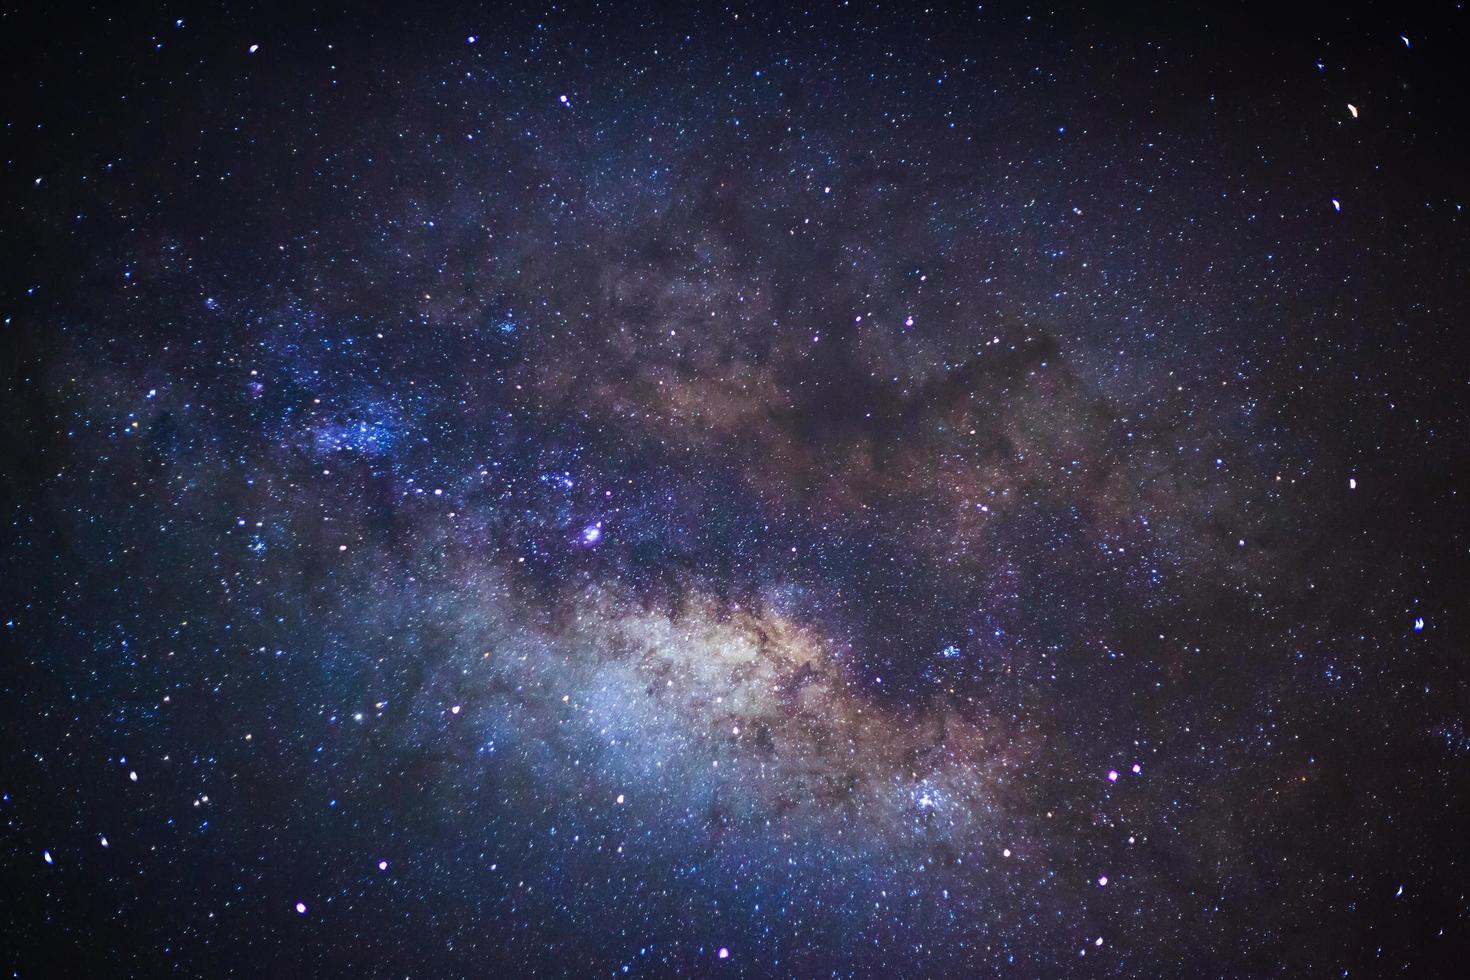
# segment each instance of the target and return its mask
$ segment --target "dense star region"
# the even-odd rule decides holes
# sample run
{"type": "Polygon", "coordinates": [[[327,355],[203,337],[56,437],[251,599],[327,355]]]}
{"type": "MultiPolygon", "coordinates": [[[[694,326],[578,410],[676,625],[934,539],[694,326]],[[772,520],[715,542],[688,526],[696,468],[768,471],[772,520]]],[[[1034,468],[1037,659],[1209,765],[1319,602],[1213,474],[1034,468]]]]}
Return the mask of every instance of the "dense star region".
{"type": "Polygon", "coordinates": [[[13,977],[1459,977],[1470,941],[1469,415],[1464,47],[1470,16],[1453,2],[1316,10],[824,3],[671,8],[637,5],[14,9],[4,12],[3,544],[0,548],[0,962],[13,977]]]}

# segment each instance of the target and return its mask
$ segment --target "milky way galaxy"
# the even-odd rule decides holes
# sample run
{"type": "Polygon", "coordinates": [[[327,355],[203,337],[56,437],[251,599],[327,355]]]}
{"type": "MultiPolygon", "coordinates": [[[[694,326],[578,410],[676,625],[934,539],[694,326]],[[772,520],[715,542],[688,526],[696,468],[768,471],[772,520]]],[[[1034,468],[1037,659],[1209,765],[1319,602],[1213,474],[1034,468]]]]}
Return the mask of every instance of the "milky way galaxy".
{"type": "Polygon", "coordinates": [[[1470,24],[1459,8],[1229,12],[975,4],[954,8],[836,4],[635,10],[635,5],[27,11],[0,20],[6,50],[4,449],[0,960],[15,977],[1457,977],[1470,934],[1470,670],[1465,659],[1470,418],[1461,45],[1470,24]]]}

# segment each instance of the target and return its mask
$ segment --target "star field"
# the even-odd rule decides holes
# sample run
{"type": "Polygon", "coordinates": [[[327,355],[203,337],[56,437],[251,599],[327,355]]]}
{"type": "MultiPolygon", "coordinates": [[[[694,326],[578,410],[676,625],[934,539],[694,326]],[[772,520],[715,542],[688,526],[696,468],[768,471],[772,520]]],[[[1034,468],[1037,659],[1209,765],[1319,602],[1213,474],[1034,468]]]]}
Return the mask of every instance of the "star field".
{"type": "Polygon", "coordinates": [[[646,8],[635,5],[11,9],[0,18],[5,50],[1,527],[0,958],[13,977],[1458,977],[1470,932],[1470,669],[1467,665],[1470,427],[1463,38],[1470,26],[1460,5],[1231,9],[839,3],[646,8]]]}

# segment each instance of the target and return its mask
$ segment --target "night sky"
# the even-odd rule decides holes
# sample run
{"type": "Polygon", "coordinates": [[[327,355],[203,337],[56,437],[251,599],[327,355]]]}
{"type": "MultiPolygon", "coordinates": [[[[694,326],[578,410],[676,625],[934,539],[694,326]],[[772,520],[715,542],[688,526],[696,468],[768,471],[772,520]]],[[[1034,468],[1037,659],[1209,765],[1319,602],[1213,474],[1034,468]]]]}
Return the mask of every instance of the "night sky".
{"type": "Polygon", "coordinates": [[[11,4],[1,14],[0,318],[0,964],[11,977],[1188,977],[1459,977],[1470,957],[1470,190],[1470,14],[1452,2],[1242,6],[857,3],[784,5],[261,7],[11,4]]]}

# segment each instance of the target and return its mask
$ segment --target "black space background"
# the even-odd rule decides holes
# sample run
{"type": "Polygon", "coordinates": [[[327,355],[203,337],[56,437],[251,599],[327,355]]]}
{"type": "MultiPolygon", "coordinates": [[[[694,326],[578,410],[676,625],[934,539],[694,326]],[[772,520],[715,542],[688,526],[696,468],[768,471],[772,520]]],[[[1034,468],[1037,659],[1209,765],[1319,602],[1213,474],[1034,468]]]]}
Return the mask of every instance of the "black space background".
{"type": "MultiPolygon", "coordinates": [[[[511,6],[10,6],[0,19],[4,103],[0,227],[0,595],[0,652],[0,961],[17,976],[611,976],[635,956],[641,909],[608,908],[629,949],[547,907],[508,912],[442,859],[439,884],[352,915],[297,917],[288,897],[360,886],[333,873],[361,828],[284,836],[272,816],[294,806],[311,764],[287,746],[273,762],[245,761],[231,738],[263,710],[291,740],[345,681],[299,665],[267,678],[253,664],[183,669],[171,682],[215,706],[182,721],[108,709],[138,699],[134,672],[105,662],[119,622],[138,645],[162,638],[176,608],[222,627],[233,615],[199,559],[217,547],[205,529],[155,534],[163,493],[132,496],[145,466],[119,463],[91,425],[158,361],[186,365],[212,405],[207,435],[157,423],[157,467],[222,466],[280,435],[247,404],[229,357],[296,296],[313,295],[323,320],[410,319],[418,294],[377,223],[457,196],[478,177],[452,141],[406,151],[399,134],[461,133],[462,99],[434,97],[434,78],[455,79],[471,32],[482,50],[513,52],[495,72],[509,105],[546,101],[500,135],[542,119],[534,141],[567,167],[545,181],[612,192],[600,138],[622,151],[641,117],[689,122],[674,164],[700,219],[717,224],[746,206],[704,186],[716,177],[741,190],[742,170],[714,122],[718,115],[795,118],[838,148],[831,173],[883,167],[897,151],[873,142],[881,115],[904,105],[939,128],[941,95],[892,69],[976,60],[941,90],[961,104],[1000,87],[1000,106],[964,153],[917,123],[904,136],[933,142],[932,194],[1019,168],[1037,185],[1079,183],[1099,202],[1131,180],[1120,143],[1187,133],[1196,157],[1161,184],[1158,210],[1112,243],[1134,255],[1164,335],[1119,337],[1057,317],[1038,347],[1016,354],[1015,378],[1052,356],[1071,363],[1078,387],[1125,400],[1176,383],[1163,367],[1194,363],[1212,383],[1249,364],[1282,443],[1235,435],[1243,451],[1304,462],[1299,500],[1256,535],[1275,551],[1250,568],[1272,626],[1239,628],[1259,599],[1218,581],[1225,560],[1194,540],[1167,546],[1201,577],[1162,605],[1107,617],[1118,633],[1181,635],[1227,659],[1190,676],[1173,708],[1132,679],[1110,682],[1147,701],[1161,726],[1245,715],[1270,647],[1332,649],[1332,668],[1357,679],[1351,696],[1324,696],[1306,679],[1274,688],[1323,773],[1287,811],[1268,814],[1249,770],[1221,768],[1221,827],[1250,827],[1259,808],[1265,840],[1220,851],[1221,879],[1254,882],[1218,919],[1248,921],[1190,941],[1186,925],[1133,921],[1129,955],[1077,958],[1066,898],[1001,930],[1006,940],[944,950],[945,926],[889,923],[903,941],[859,951],[842,948],[803,892],[775,920],[736,915],[728,933],[668,939],[640,975],[849,976],[1460,976],[1470,944],[1470,506],[1470,346],[1468,334],[1470,18],[1454,3],[1366,5],[985,5],[983,31],[968,8],[880,5],[654,9],[634,4],[511,6]],[[202,758],[239,805],[208,840],[157,830],[201,784],[180,774],[140,805],[117,783],[114,759],[149,747],[202,758]],[[1222,219],[1192,209],[1219,190],[1252,202],[1257,237],[1170,248],[1168,230],[1222,219]],[[1241,273],[1240,252],[1257,246],[1297,280],[1284,286],[1241,273]],[[112,838],[112,865],[39,857],[91,849],[99,831],[112,838]],[[245,297],[232,319],[197,322],[204,297],[245,297]],[[726,65],[765,65],[774,87],[747,93],[726,65]],[[167,241],[188,243],[189,269],[149,268],[167,241]],[[1346,102],[1363,104],[1362,135],[1341,139],[1346,102]],[[555,93],[573,92],[574,126],[557,130],[555,93]],[[1301,888],[1319,895],[1309,922],[1291,908],[1301,888]],[[1053,79],[1043,90],[1019,85],[1031,64],[1053,79]],[[1408,623],[1423,614],[1430,628],[1409,648],[1408,623]],[[1365,473],[1357,496],[1342,497],[1347,472],[1365,473]],[[704,946],[729,943],[737,956],[717,963],[704,946]],[[629,58],[651,66],[621,89],[629,58]],[[1099,368],[1110,350],[1137,373],[1099,368]],[[1087,132],[1065,147],[1053,138],[1059,127],[1087,132]],[[240,683],[216,697],[222,671],[240,683]]],[[[642,546],[565,557],[523,574],[528,608],[552,607],[567,575],[616,580],[654,604],[692,589],[738,599],[775,575],[802,576],[754,532],[773,525],[797,540],[822,536],[810,512],[750,509],[711,492],[710,532],[649,502],[642,546]]],[[[903,565],[910,589],[876,590],[851,553],[822,570],[866,600],[828,613],[869,641],[855,687],[881,708],[922,713],[926,665],[887,649],[943,646],[952,611],[971,601],[921,542],[910,557],[891,539],[884,560],[903,565]]],[[[845,353],[821,352],[782,424],[802,446],[824,447],[877,413],[881,438],[897,443],[936,402],[886,398],[845,353]]],[[[403,781],[372,798],[401,811],[392,860],[407,866],[419,845],[449,849],[476,813],[412,799],[451,764],[387,739],[377,749],[403,781]]],[[[540,417],[496,448],[529,459],[557,440],[580,443],[621,481],[677,471],[677,454],[546,405],[540,417]]],[[[1017,795],[1021,810],[1081,796],[1068,765],[1115,720],[1089,714],[1093,686],[1081,666],[1049,697],[1082,720],[1058,744],[1046,781],[1017,795]]],[[[391,514],[396,486],[374,471],[348,492],[387,555],[414,555],[420,524],[391,514]]],[[[526,265],[565,279],[569,310],[598,261],[553,236],[526,265]]],[[[386,358],[420,381],[455,374],[465,348],[405,342],[386,358]]],[[[563,528],[541,512],[480,531],[508,547],[545,547],[563,528]]],[[[1046,590],[1075,590],[1081,610],[1112,608],[1085,561],[1069,561],[1046,590]]],[[[561,340],[486,354],[485,372],[585,350],[561,340]]],[[[1194,857],[1159,857],[1151,881],[1182,906],[1194,857]]],[[[494,244],[469,238],[445,252],[454,289],[476,290],[469,266],[494,244]]],[[[305,560],[272,594],[287,607],[293,580],[326,595],[350,586],[305,560]]],[[[850,320],[840,287],[789,309],[850,320]]],[[[674,856],[640,874],[699,893],[674,856]]],[[[1065,645],[1074,628],[1020,615],[1031,636],[1065,645]]],[[[1210,409],[1160,406],[1173,439],[1210,409]]],[[[1237,532],[1224,518],[1189,525],[1227,551],[1237,532]]],[[[1018,262],[1015,292],[1046,292],[1045,276],[1018,262]]],[[[710,453],[734,480],[760,459],[710,453]]],[[[525,797],[528,814],[561,791],[554,778],[525,797]]],[[[449,396],[427,410],[451,429],[461,409],[449,396]]],[[[1208,764],[1179,778],[1206,798],[1208,764]]],[[[895,503],[894,525],[930,526],[895,503]]],[[[422,468],[448,467],[448,438],[422,468]]]]}

